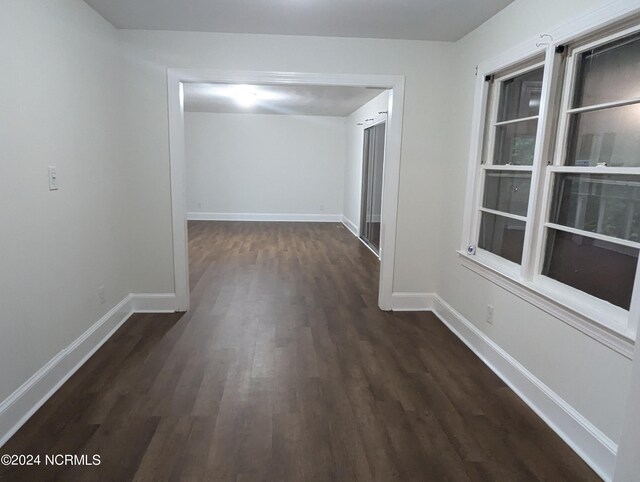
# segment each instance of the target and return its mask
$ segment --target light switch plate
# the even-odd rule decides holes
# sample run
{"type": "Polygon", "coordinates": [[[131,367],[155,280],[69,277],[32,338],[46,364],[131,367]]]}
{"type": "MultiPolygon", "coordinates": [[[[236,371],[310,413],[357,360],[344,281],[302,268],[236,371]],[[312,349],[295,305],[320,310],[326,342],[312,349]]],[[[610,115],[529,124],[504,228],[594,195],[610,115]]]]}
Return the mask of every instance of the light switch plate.
{"type": "Polygon", "coordinates": [[[486,316],[486,322],[489,324],[493,324],[494,320],[494,306],[492,305],[487,305],[486,316]]]}
{"type": "Polygon", "coordinates": [[[55,166],[50,166],[48,167],[49,179],[49,190],[51,191],[58,190],[58,180],[56,168],[55,166]]]}

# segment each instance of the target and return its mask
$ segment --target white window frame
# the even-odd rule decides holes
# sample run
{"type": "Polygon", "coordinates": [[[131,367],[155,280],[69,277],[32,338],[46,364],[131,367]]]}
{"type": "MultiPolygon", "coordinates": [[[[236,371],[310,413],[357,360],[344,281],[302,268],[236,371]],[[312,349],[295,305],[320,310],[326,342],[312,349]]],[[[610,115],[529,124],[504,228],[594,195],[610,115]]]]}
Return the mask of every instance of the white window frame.
{"type": "MultiPolygon", "coordinates": [[[[630,310],[626,310],[541,274],[545,255],[546,235],[549,227],[587,236],[585,232],[546,222],[552,200],[552,177],[558,172],[614,174],[640,174],[640,168],[628,168],[572,167],[564,165],[570,113],[580,110],[593,110],[594,106],[583,109],[571,109],[577,56],[590,48],[640,31],[640,19],[631,27],[621,27],[592,41],[581,40],[627,20],[640,12],[639,4],[630,0],[619,0],[589,14],[478,65],[463,231],[459,255],[462,265],[477,273],[631,359],[640,310],[640,267],[636,273],[630,310]],[[489,162],[493,155],[495,128],[491,128],[486,138],[488,145],[485,149],[486,121],[494,120],[500,93],[499,89],[488,106],[490,85],[484,78],[511,70],[509,74],[494,80],[498,82],[540,67],[544,64],[544,73],[533,166],[497,166],[489,162]],[[479,235],[481,212],[490,210],[482,208],[484,174],[488,169],[522,171],[530,171],[532,175],[528,212],[526,217],[512,216],[526,222],[526,227],[521,266],[494,254],[476,247],[479,235]],[[556,48],[571,47],[564,57],[556,52],[556,48]],[[516,70],[517,66],[527,62],[532,64],[516,70]],[[538,57],[544,57],[544,63],[533,62],[538,57]],[[483,164],[483,156],[486,151],[487,163],[483,164]]],[[[615,238],[615,243],[640,248],[640,243],[615,238]]],[[[595,233],[587,233],[589,237],[609,241],[613,238],[595,233]]],[[[610,106],[632,103],[628,100],[610,106]]]]}
{"type": "MultiPolygon", "coordinates": [[[[476,192],[475,207],[477,212],[473,215],[471,240],[477,240],[469,243],[475,246],[480,234],[482,212],[493,214],[520,221],[525,222],[525,244],[527,235],[530,230],[529,223],[530,203],[527,216],[518,215],[497,211],[483,207],[484,185],[487,171],[500,171],[523,172],[531,173],[533,183],[533,173],[535,169],[535,162],[539,139],[540,135],[536,134],[536,149],[534,153],[534,162],[531,166],[527,165],[498,165],[493,163],[495,155],[495,137],[497,126],[537,119],[540,126],[540,113],[536,116],[500,122],[497,121],[497,113],[500,99],[501,83],[505,81],[545,66],[545,61],[528,63],[523,67],[491,80],[491,84],[485,80],[486,86],[486,99],[483,113],[485,124],[488,119],[492,124],[483,128],[480,156],[478,160],[475,191],[476,192]],[[496,94],[489,103],[489,92],[493,86],[496,94]],[[488,130],[488,134],[484,133],[488,130]]],[[[505,259],[490,252],[477,248],[476,254],[483,258],[487,258],[492,263],[513,274],[520,270],[520,265],[505,259]]]]}

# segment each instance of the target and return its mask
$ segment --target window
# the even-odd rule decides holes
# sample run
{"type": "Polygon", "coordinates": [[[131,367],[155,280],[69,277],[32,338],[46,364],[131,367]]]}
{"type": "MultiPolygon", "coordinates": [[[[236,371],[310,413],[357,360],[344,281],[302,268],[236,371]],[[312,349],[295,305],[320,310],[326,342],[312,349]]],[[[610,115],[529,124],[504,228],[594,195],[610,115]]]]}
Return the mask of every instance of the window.
{"type": "Polygon", "coordinates": [[[480,72],[483,92],[478,135],[479,148],[472,152],[476,195],[468,204],[470,225],[465,232],[466,257],[505,275],[510,279],[584,314],[589,320],[598,322],[630,338],[636,327],[628,312],[640,304],[640,293],[634,292],[640,245],[640,26],[584,38],[567,45],[550,45],[526,61],[511,62],[509,67],[480,72]]]}
{"type": "Polygon", "coordinates": [[[484,191],[480,211],[478,247],[519,265],[522,259],[534,159],[544,70],[541,61],[502,75],[493,82],[489,96],[489,103],[484,156],[481,167],[484,191]]]}
{"type": "Polygon", "coordinates": [[[546,225],[547,237],[543,274],[626,310],[630,308],[639,250],[637,203],[640,186],[640,73],[640,37],[637,33],[574,48],[567,65],[569,83],[564,92],[565,99],[561,114],[561,140],[550,178],[553,188],[552,205],[546,225]]]}

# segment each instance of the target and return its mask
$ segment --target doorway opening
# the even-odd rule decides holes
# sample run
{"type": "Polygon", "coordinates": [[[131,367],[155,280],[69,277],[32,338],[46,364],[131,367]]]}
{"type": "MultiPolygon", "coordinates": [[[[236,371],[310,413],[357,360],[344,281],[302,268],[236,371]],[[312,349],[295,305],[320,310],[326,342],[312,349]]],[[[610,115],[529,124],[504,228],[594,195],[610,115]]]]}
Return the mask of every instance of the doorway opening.
{"type": "Polygon", "coordinates": [[[368,239],[373,239],[380,259],[378,306],[383,310],[391,310],[394,271],[397,205],[398,198],[404,92],[404,76],[372,75],[288,73],[270,72],[240,72],[167,69],[168,93],[172,213],[176,310],[185,312],[190,306],[187,216],[187,190],[185,132],[185,85],[198,83],[241,85],[348,86],[384,89],[389,91],[388,109],[386,117],[386,140],[381,149],[384,161],[381,167],[374,164],[373,170],[377,175],[377,182],[371,186],[370,192],[380,192],[376,202],[372,200],[371,209],[379,213],[370,215],[368,239]]]}

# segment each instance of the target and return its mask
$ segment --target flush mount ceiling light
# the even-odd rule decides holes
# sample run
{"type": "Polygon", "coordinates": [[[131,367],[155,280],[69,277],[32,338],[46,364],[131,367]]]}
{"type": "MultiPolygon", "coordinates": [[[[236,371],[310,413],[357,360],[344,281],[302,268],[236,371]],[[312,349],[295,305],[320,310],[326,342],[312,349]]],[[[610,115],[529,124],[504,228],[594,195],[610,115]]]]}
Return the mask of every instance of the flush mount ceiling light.
{"type": "Polygon", "coordinates": [[[235,85],[230,85],[212,84],[207,92],[212,96],[223,97],[231,99],[240,106],[244,108],[249,108],[254,106],[260,102],[265,102],[282,100],[287,96],[280,92],[275,91],[267,86],[260,86],[241,84],[235,85]]]}
{"type": "Polygon", "coordinates": [[[256,104],[258,100],[258,91],[254,87],[247,85],[238,85],[233,87],[232,92],[232,96],[234,99],[240,106],[248,108],[256,104]]]}

